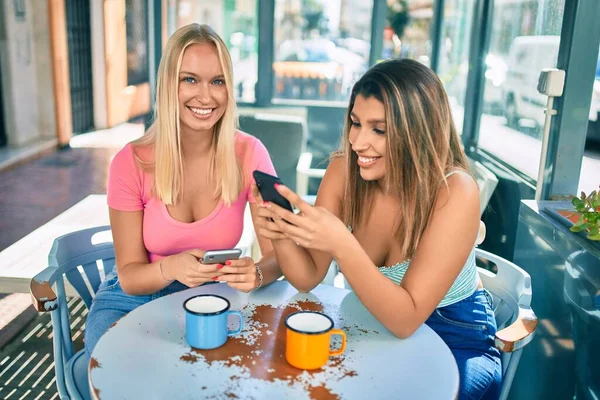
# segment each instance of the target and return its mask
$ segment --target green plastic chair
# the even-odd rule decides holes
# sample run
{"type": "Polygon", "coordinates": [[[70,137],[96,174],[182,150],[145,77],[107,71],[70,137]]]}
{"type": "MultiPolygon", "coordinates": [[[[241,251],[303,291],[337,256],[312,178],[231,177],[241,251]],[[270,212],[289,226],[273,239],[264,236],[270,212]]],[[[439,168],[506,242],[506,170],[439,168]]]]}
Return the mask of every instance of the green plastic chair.
{"type": "Polygon", "coordinates": [[[53,349],[57,388],[61,399],[91,399],[88,381],[88,357],[83,349],[74,354],[73,343],[70,328],[70,320],[65,288],[65,278],[77,292],[89,310],[93,298],[104,276],[111,272],[115,265],[115,255],[109,226],[101,226],[70,233],[55,239],[48,258],[48,267],[31,279],[30,288],[33,304],[38,312],[50,312],[53,328],[53,349]],[[99,274],[102,269],[104,275],[99,274]]]}

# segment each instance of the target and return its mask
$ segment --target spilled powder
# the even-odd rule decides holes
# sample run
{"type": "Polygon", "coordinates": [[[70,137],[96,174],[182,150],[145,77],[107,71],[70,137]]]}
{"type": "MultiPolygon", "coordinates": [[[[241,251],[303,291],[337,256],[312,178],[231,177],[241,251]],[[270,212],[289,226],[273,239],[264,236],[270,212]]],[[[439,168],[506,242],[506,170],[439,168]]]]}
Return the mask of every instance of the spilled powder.
{"type": "Polygon", "coordinates": [[[89,369],[92,370],[95,368],[100,368],[100,364],[95,357],[91,357],[89,363],[89,369]]]}
{"type": "MultiPolygon", "coordinates": [[[[89,371],[91,372],[93,369],[102,367],[101,366],[99,362],[98,362],[96,358],[92,357],[91,356],[89,363],[89,371]]],[[[95,397],[96,399],[100,399],[100,390],[96,388],[92,385],[92,389],[94,392],[95,397]]]]}
{"type": "MultiPolygon", "coordinates": [[[[210,350],[201,350],[193,349],[181,356],[179,360],[189,363],[195,363],[201,360],[210,365],[217,364],[229,367],[235,366],[240,368],[243,372],[243,377],[250,377],[270,382],[283,381],[292,386],[302,386],[313,399],[339,399],[338,395],[332,392],[327,386],[327,382],[356,376],[357,372],[347,367],[344,362],[345,356],[331,357],[327,365],[320,369],[309,371],[298,369],[288,364],[285,358],[286,329],[285,320],[288,315],[301,310],[323,312],[332,318],[336,328],[341,326],[341,320],[339,306],[307,301],[298,301],[278,308],[270,305],[247,305],[240,310],[244,316],[245,325],[243,333],[234,337],[230,337],[225,345],[219,348],[210,350]]],[[[225,394],[232,399],[237,396],[230,391],[225,394]]],[[[237,380],[242,376],[233,376],[233,380],[237,380]]],[[[360,332],[369,333],[360,328],[360,332]]],[[[357,332],[356,328],[351,331],[357,332]]]]}

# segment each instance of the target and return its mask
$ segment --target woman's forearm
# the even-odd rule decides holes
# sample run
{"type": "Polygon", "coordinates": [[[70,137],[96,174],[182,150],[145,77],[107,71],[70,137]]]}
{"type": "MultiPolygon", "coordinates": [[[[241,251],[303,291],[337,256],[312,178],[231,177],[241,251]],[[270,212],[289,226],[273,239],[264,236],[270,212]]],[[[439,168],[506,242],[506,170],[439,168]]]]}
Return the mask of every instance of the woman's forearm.
{"type": "Polygon", "coordinates": [[[334,256],[343,274],[362,303],[386,328],[396,336],[402,338],[408,337],[423,323],[418,320],[414,303],[409,293],[402,287],[383,275],[374,264],[362,247],[350,244],[341,250],[334,256]]]}
{"type": "Polygon", "coordinates": [[[166,257],[161,260],[149,263],[131,263],[119,268],[118,269],[119,282],[124,292],[131,295],[144,295],[154,293],[164,288],[174,281],[170,271],[171,267],[170,262],[172,261],[170,257],[166,257]],[[162,260],[162,272],[161,269],[161,262],[162,260]]]}
{"type": "Polygon", "coordinates": [[[288,239],[282,240],[273,240],[273,245],[275,252],[281,271],[288,281],[298,290],[305,293],[310,291],[320,283],[324,277],[327,271],[320,272],[309,251],[300,246],[288,239]]]}

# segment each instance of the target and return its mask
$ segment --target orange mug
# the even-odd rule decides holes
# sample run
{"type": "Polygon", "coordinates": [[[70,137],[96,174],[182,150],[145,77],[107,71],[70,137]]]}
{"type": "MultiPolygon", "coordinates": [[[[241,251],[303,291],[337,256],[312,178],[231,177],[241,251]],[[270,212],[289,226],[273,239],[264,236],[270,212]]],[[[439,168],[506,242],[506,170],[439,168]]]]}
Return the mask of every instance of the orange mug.
{"type": "Polygon", "coordinates": [[[309,370],[321,368],[326,364],[330,356],[338,356],[344,353],[346,345],[346,333],[338,329],[333,329],[334,324],[332,319],[328,316],[321,313],[309,311],[299,311],[288,316],[285,321],[287,329],[286,336],[286,359],[288,363],[297,368],[309,370]],[[336,350],[331,350],[330,339],[331,335],[340,335],[342,338],[342,343],[340,348],[336,350]]]}

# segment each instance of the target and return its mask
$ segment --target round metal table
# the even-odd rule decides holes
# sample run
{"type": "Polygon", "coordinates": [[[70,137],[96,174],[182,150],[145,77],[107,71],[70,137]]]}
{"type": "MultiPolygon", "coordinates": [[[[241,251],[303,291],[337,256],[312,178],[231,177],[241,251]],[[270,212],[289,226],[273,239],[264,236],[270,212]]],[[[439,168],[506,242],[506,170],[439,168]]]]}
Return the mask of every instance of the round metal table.
{"type": "Polygon", "coordinates": [[[89,379],[92,396],[97,399],[301,399],[345,399],[385,398],[454,399],[458,393],[459,377],[456,363],[449,349],[435,332],[424,324],[408,339],[398,339],[386,330],[365,308],[353,292],[321,284],[308,294],[301,294],[286,281],[279,281],[250,294],[241,293],[224,284],[213,284],[187,290],[158,299],[138,308],[123,318],[101,338],[94,350],[89,365],[89,379]],[[326,367],[313,371],[298,370],[285,361],[285,316],[299,310],[316,310],[328,314],[347,335],[347,347],[344,356],[331,357],[326,367]],[[183,302],[188,298],[201,293],[217,294],[230,300],[232,308],[242,311],[245,325],[241,335],[230,337],[224,346],[211,350],[194,350],[186,343],[183,302]]]}

